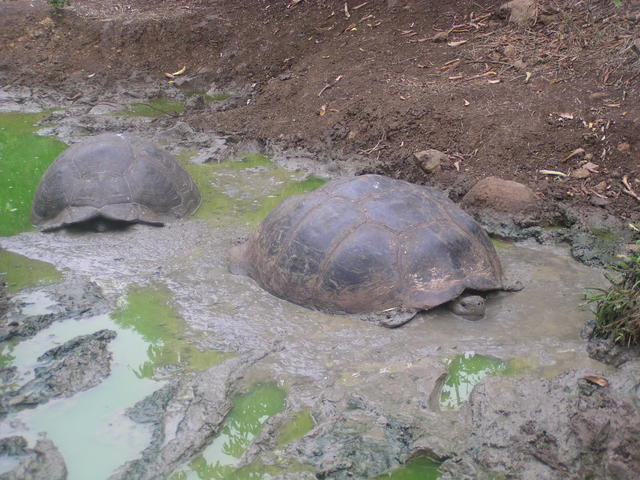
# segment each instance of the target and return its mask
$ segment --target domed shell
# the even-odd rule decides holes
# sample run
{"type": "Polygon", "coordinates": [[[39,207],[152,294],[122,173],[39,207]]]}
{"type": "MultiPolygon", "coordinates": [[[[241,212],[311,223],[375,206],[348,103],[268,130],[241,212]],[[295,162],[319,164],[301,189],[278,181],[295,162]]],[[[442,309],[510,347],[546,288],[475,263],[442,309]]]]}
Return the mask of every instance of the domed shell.
{"type": "Polygon", "coordinates": [[[37,189],[32,206],[32,222],[43,230],[51,229],[100,217],[113,220],[162,224],[173,219],[185,216],[195,211],[200,203],[200,194],[190,175],[183,169],[171,155],[152,143],[133,136],[121,134],[103,134],[73,145],[56,158],[45,173],[37,189]]]}
{"type": "Polygon", "coordinates": [[[502,288],[502,273],[499,260],[488,236],[473,219],[437,190],[377,175],[364,175],[358,177],[334,181],[313,192],[289,198],[271,213],[244,244],[234,247],[230,252],[230,271],[251,276],[264,288],[275,295],[301,305],[333,313],[354,313],[377,312],[397,308],[423,310],[435,307],[457,297],[465,290],[491,290],[502,288]]]}

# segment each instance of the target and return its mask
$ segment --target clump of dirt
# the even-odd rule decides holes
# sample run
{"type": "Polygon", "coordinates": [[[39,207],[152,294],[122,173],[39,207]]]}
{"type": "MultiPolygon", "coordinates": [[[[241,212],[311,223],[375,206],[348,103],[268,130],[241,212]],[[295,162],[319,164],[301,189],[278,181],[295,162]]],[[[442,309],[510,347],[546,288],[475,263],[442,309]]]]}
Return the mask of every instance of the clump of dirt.
{"type": "Polygon", "coordinates": [[[591,206],[633,222],[640,217],[640,167],[637,136],[640,120],[640,58],[637,33],[640,12],[630,3],[616,9],[613,2],[537,1],[534,18],[517,26],[501,13],[499,0],[445,2],[420,0],[331,1],[167,1],[133,0],[124,5],[117,1],[79,0],[64,9],[61,15],[53,18],[45,5],[21,0],[3,3],[0,36],[5,46],[0,57],[0,75],[5,83],[50,85],[65,90],[74,101],[82,101],[84,86],[108,85],[123,79],[134,81],[157,80],[186,66],[185,74],[172,80],[185,89],[209,88],[214,81],[220,90],[241,92],[241,101],[206,106],[181,115],[198,129],[215,129],[260,139],[273,139],[287,147],[302,148],[346,162],[367,159],[365,170],[443,188],[457,201],[480,179],[492,174],[529,185],[544,203],[561,203],[578,208],[591,206]],[[416,162],[414,153],[431,148],[447,153],[449,158],[435,171],[424,171],[416,162]]]}

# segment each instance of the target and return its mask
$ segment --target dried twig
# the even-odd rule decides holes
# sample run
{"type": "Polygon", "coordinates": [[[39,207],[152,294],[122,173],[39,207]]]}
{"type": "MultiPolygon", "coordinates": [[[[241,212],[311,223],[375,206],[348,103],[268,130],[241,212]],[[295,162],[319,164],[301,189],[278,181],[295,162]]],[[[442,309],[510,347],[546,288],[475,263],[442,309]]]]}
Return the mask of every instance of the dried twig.
{"type": "Polygon", "coordinates": [[[628,180],[628,176],[626,175],[622,178],[622,182],[625,188],[623,188],[623,192],[628,195],[633,197],[637,200],[640,201],[640,195],[637,194],[632,188],[628,180]]]}

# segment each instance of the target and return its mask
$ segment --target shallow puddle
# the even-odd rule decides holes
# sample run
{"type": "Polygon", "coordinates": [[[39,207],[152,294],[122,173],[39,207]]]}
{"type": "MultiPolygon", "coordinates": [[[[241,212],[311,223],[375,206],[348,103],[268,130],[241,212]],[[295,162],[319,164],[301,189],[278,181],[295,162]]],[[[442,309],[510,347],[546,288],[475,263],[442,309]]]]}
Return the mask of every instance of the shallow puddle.
{"type": "MultiPolygon", "coordinates": [[[[111,315],[103,315],[77,320],[68,320],[55,323],[32,338],[19,343],[5,343],[1,352],[0,367],[16,366],[18,370],[14,385],[23,384],[33,378],[35,368],[41,364],[37,359],[46,351],[79,336],[105,329],[116,330],[117,336],[108,346],[113,355],[110,375],[97,386],[68,398],[55,399],[39,406],[10,415],[0,427],[0,436],[22,435],[32,443],[36,441],[39,433],[44,432],[59,448],[66,462],[70,480],[82,480],[88,478],[105,478],[124,462],[136,458],[149,442],[151,433],[147,427],[133,422],[125,415],[125,411],[163,385],[162,379],[179,372],[204,370],[220,362],[229,355],[210,349],[199,350],[186,336],[186,326],[173,305],[170,292],[159,286],[132,288],[122,302],[123,306],[111,315]]],[[[22,314],[45,314],[52,301],[37,291],[20,295],[19,300],[36,308],[41,303],[39,310],[33,312],[22,310],[22,314]]]]}
{"type": "Polygon", "coordinates": [[[231,355],[208,349],[198,349],[185,335],[186,325],[183,319],[177,314],[175,306],[171,302],[171,292],[165,288],[158,285],[147,287],[130,289],[125,299],[123,307],[113,313],[112,317],[118,326],[124,329],[134,330],[143,338],[147,345],[147,360],[133,371],[139,378],[155,378],[164,369],[191,371],[203,371],[219,363],[231,355]]]}
{"type": "MultiPolygon", "coordinates": [[[[192,459],[189,464],[171,476],[169,480],[220,480],[237,478],[237,465],[240,459],[255,437],[259,434],[267,420],[284,409],[285,392],[272,383],[257,386],[248,393],[238,397],[233,401],[234,406],[224,421],[221,431],[213,441],[203,452],[192,459]]],[[[254,471],[251,475],[259,475],[260,471],[254,471]]]]}
{"type": "Polygon", "coordinates": [[[40,179],[49,165],[66,148],[65,144],[53,138],[36,135],[34,124],[46,116],[46,113],[32,114],[0,113],[0,236],[12,235],[20,232],[33,230],[30,219],[31,202],[40,179]]]}
{"type": "Polygon", "coordinates": [[[310,408],[306,408],[291,415],[290,419],[282,426],[277,439],[277,443],[280,447],[286,445],[303,436],[311,430],[316,425],[312,417],[310,408]]]}
{"type": "Polygon", "coordinates": [[[475,385],[479,383],[484,377],[489,376],[504,375],[508,373],[509,367],[507,363],[497,358],[467,352],[452,359],[448,360],[448,371],[440,390],[439,403],[440,408],[445,409],[455,409],[460,407],[463,402],[467,401],[475,385]]]}

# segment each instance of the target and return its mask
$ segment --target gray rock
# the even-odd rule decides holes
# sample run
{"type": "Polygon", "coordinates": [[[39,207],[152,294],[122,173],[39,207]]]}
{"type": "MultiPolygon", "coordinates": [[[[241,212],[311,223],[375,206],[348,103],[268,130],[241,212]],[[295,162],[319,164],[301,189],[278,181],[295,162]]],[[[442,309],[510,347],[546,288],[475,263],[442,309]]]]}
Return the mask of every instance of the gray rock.
{"type": "Polygon", "coordinates": [[[426,173],[433,173],[439,171],[443,162],[449,162],[449,157],[444,153],[434,149],[426,150],[414,153],[414,156],[419,167],[426,173]]]}
{"type": "Polygon", "coordinates": [[[69,397],[78,392],[89,389],[97,385],[110,374],[110,365],[112,354],[107,348],[108,343],[116,337],[116,332],[109,330],[102,330],[92,334],[77,337],[59,346],[49,350],[38,358],[38,362],[45,362],[43,366],[35,368],[35,378],[25,384],[18,391],[7,393],[0,403],[4,405],[4,409],[32,407],[44,403],[53,398],[64,397],[69,397]]]}
{"type": "Polygon", "coordinates": [[[33,448],[29,448],[26,441],[23,437],[16,436],[0,439],[0,456],[9,458],[18,462],[18,466],[11,470],[0,474],[0,480],[67,480],[67,471],[64,459],[56,447],[51,440],[44,438],[38,440],[33,448]]]}
{"type": "MultiPolygon", "coordinates": [[[[542,478],[550,480],[593,478],[621,479],[640,478],[640,413],[629,401],[629,396],[609,387],[599,387],[588,382],[582,378],[591,372],[572,371],[553,379],[526,377],[513,378],[503,377],[488,377],[475,387],[470,399],[466,417],[471,435],[461,441],[455,456],[442,465],[443,480],[470,478],[479,479],[498,478],[537,479],[542,478]]],[[[618,381],[614,375],[609,382],[614,383],[618,381]]]]}

